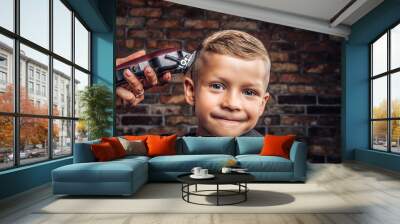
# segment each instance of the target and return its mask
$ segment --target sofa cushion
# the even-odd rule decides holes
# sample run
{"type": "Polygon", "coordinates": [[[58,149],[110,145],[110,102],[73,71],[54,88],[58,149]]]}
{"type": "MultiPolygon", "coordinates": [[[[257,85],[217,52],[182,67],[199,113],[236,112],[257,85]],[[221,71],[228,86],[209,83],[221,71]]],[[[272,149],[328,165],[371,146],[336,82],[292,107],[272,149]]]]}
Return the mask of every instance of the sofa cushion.
{"type": "MultiPolygon", "coordinates": [[[[53,177],[53,181],[64,182],[127,182],[132,181],[132,176],[134,172],[142,172],[147,171],[146,167],[147,163],[139,159],[120,159],[122,160],[117,160],[105,162],[101,162],[81,163],[72,164],[60,167],[52,171],[53,177]]],[[[142,173],[146,176],[148,174],[142,173]]]]}
{"type": "Polygon", "coordinates": [[[118,137],[119,140],[124,148],[126,152],[126,155],[139,155],[143,156],[147,155],[147,149],[145,144],[146,143],[140,140],[128,140],[124,138],[120,137],[118,137]]]}
{"type": "Polygon", "coordinates": [[[153,172],[156,171],[171,172],[169,171],[180,172],[191,172],[192,167],[202,167],[208,169],[213,172],[219,171],[227,162],[227,161],[231,159],[236,159],[230,155],[224,155],[206,154],[204,155],[184,155],[164,156],[154,157],[149,160],[149,170],[153,172]]]}
{"type": "Polygon", "coordinates": [[[148,149],[148,156],[155,157],[153,156],[171,155],[175,155],[176,153],[176,142],[177,136],[175,133],[174,135],[166,136],[151,135],[147,137],[146,142],[148,149]]]}
{"type": "Polygon", "coordinates": [[[237,141],[236,148],[236,155],[253,154],[259,154],[263,146],[264,140],[264,138],[262,137],[236,137],[236,143],[237,141]]]}
{"type": "Polygon", "coordinates": [[[265,156],[278,156],[283,157],[287,159],[289,159],[290,149],[295,139],[295,135],[286,135],[282,136],[274,135],[266,135],[264,138],[264,144],[262,149],[261,150],[260,155],[265,156]]]}
{"type": "Polygon", "coordinates": [[[93,144],[91,145],[91,149],[97,161],[101,161],[99,162],[105,161],[109,161],[118,158],[115,151],[112,146],[109,142],[104,142],[97,144],[93,144]]]}
{"type": "Polygon", "coordinates": [[[235,157],[238,161],[241,168],[247,168],[249,172],[292,172],[293,170],[293,165],[292,161],[289,160],[282,157],[272,156],[249,155],[239,155],[235,157]]]}
{"type": "Polygon", "coordinates": [[[115,154],[117,158],[121,158],[125,156],[126,156],[126,152],[123,146],[119,140],[118,137],[104,137],[100,139],[102,140],[100,141],[105,142],[111,143],[110,144],[114,150],[115,154]]]}
{"type": "Polygon", "coordinates": [[[209,154],[219,154],[234,155],[235,151],[235,143],[233,137],[182,137],[182,147],[179,148],[183,151],[177,153],[180,154],[190,155],[209,154]]]}
{"type": "Polygon", "coordinates": [[[92,151],[91,150],[91,145],[94,144],[98,144],[102,141],[100,139],[96,139],[98,140],[95,140],[84,142],[75,143],[74,147],[73,158],[73,162],[75,163],[94,162],[96,161],[96,159],[92,151]]]}

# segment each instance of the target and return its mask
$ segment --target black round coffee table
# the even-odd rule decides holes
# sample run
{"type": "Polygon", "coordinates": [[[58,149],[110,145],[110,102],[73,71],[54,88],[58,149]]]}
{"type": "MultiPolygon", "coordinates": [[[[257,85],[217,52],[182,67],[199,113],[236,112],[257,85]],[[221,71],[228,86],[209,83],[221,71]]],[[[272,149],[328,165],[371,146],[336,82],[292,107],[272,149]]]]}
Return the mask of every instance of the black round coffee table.
{"type": "Polygon", "coordinates": [[[178,175],[177,180],[183,184],[181,189],[182,193],[182,199],[187,202],[190,203],[202,205],[217,205],[217,206],[238,204],[247,201],[247,193],[249,190],[246,184],[255,180],[255,178],[253,175],[246,173],[226,173],[228,174],[217,173],[213,174],[215,177],[211,179],[194,179],[190,177],[191,173],[186,174],[178,175]],[[216,197],[216,204],[207,204],[197,203],[189,200],[191,195],[197,196],[212,197],[216,197]],[[231,197],[234,196],[241,196],[239,200],[229,203],[220,203],[221,197],[231,197]],[[196,185],[216,185],[216,190],[198,190],[196,185]],[[238,186],[238,190],[226,190],[220,189],[220,185],[234,185],[238,186]],[[190,191],[190,186],[195,185],[195,191],[190,191]],[[204,193],[215,192],[215,194],[206,194],[204,193]]]}

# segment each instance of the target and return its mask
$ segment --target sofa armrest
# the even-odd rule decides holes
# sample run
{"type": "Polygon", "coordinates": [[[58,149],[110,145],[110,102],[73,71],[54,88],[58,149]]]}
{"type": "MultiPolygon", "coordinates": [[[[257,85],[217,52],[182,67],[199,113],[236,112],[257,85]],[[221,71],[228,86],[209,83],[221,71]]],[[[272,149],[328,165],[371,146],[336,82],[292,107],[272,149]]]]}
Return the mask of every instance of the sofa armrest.
{"type": "Polygon", "coordinates": [[[305,181],[306,179],[307,165],[307,148],[306,144],[295,140],[291,147],[290,154],[290,159],[293,163],[294,167],[293,173],[293,177],[295,181],[305,181]]]}
{"type": "Polygon", "coordinates": [[[96,160],[91,150],[91,145],[94,144],[100,143],[100,141],[99,140],[95,140],[93,141],[84,142],[80,143],[76,143],[74,144],[73,163],[78,163],[95,162],[96,160]]]}

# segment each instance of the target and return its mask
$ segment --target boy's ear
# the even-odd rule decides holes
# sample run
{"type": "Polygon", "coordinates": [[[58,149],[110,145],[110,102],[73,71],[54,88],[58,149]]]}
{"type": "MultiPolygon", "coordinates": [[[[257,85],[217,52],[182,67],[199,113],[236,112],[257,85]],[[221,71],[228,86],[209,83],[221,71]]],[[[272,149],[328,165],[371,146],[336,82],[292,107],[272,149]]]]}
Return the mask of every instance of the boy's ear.
{"type": "Polygon", "coordinates": [[[194,106],[195,96],[194,83],[192,79],[188,77],[185,77],[184,83],[184,87],[185,99],[187,103],[193,106],[194,106]]]}
{"type": "Polygon", "coordinates": [[[267,103],[270,97],[270,94],[267,92],[266,92],[263,98],[262,104],[260,108],[259,115],[260,117],[264,112],[266,103],[267,103]]]}

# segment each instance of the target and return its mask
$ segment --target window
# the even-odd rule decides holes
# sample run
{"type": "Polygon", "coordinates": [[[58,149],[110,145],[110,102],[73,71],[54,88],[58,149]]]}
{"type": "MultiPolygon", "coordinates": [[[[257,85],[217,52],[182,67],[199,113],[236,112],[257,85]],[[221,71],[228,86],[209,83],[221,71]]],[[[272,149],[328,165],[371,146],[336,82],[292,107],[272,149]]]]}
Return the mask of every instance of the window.
{"type": "Polygon", "coordinates": [[[29,66],[29,72],[28,70],[29,79],[32,80],[34,79],[34,75],[33,68],[32,66],[29,66]]]}
{"type": "Polygon", "coordinates": [[[46,94],[46,86],[42,85],[42,96],[44,96],[45,98],[46,94]]]}
{"type": "Polygon", "coordinates": [[[41,78],[42,76],[42,82],[46,82],[46,74],[44,73],[43,72],[41,78]]]}
{"type": "Polygon", "coordinates": [[[40,81],[40,70],[38,69],[36,69],[36,80],[39,81],[40,81]]]}
{"type": "Polygon", "coordinates": [[[7,81],[7,74],[5,72],[1,71],[0,72],[0,84],[5,85],[6,85],[7,81]]]}
{"type": "Polygon", "coordinates": [[[28,92],[29,94],[33,94],[34,92],[34,85],[32,81],[29,81],[28,84],[28,92]]]}
{"type": "Polygon", "coordinates": [[[8,86],[2,90],[0,85],[0,122],[1,126],[0,135],[0,170],[10,169],[25,165],[72,155],[74,142],[87,139],[85,126],[76,127],[79,119],[79,114],[73,106],[79,99],[80,86],[90,86],[90,48],[90,32],[86,26],[75,13],[65,0],[0,0],[0,63],[0,84],[4,83],[8,86]],[[20,22],[14,24],[14,20],[20,22]],[[15,62],[14,58],[20,59],[15,62]]]}
{"type": "Polygon", "coordinates": [[[400,66],[400,24],[398,24],[391,28],[370,44],[371,64],[370,86],[371,106],[371,141],[370,145],[373,150],[377,150],[394,153],[400,153],[400,66]]]}
{"type": "Polygon", "coordinates": [[[7,65],[8,61],[7,60],[7,56],[4,54],[0,54],[0,91],[4,92],[5,90],[6,92],[7,78],[7,70],[8,66],[7,65]]]}
{"type": "Polygon", "coordinates": [[[40,84],[36,84],[36,95],[38,95],[39,97],[40,93],[40,84]]]}

